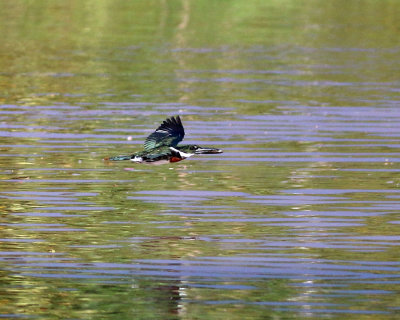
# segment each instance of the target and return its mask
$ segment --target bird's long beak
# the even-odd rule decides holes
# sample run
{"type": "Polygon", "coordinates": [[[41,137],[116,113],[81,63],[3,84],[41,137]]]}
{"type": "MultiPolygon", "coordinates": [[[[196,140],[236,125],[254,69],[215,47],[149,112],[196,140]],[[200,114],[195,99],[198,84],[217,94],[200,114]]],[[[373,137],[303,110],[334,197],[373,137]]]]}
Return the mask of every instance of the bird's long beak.
{"type": "Polygon", "coordinates": [[[195,154],[215,154],[222,153],[223,151],[219,149],[215,148],[205,148],[201,147],[196,150],[195,149],[195,154]]]}

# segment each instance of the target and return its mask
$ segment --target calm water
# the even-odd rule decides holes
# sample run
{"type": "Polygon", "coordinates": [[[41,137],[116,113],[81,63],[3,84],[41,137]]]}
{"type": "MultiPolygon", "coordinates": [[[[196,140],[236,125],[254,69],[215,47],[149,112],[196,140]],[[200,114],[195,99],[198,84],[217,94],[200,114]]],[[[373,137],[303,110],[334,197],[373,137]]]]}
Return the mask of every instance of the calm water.
{"type": "Polygon", "coordinates": [[[0,318],[74,319],[395,319],[399,316],[400,250],[400,108],[400,3],[396,1],[239,0],[227,1],[120,1],[100,0],[92,1],[5,1],[0,3],[0,29],[3,35],[0,50],[0,246],[0,318]],[[167,117],[180,114],[186,129],[186,142],[223,148],[224,154],[197,156],[178,163],[158,166],[102,162],[103,157],[139,151],[145,138],[167,117]]]}

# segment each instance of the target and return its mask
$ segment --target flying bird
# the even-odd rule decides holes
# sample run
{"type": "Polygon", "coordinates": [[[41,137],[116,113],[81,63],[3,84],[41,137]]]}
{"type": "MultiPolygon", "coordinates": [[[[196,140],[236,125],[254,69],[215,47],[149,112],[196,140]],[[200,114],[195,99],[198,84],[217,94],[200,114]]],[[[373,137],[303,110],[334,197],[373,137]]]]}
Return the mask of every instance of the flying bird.
{"type": "Polygon", "coordinates": [[[144,143],[144,150],[132,155],[122,155],[106,158],[104,160],[112,161],[131,160],[132,162],[141,163],[170,162],[177,162],[185,159],[195,154],[215,154],[222,153],[222,150],[210,147],[201,147],[195,144],[183,145],[178,145],[183,139],[185,135],[184,129],[180,117],[177,116],[168,118],[152,133],[147,137],[144,143]]]}

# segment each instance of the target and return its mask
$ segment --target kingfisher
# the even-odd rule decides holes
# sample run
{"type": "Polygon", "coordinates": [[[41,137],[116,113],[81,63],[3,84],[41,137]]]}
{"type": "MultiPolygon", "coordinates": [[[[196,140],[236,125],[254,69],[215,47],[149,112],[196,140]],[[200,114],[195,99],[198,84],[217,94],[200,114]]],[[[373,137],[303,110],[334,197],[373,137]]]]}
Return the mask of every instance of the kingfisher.
{"type": "Polygon", "coordinates": [[[163,121],[161,125],[152,133],[147,137],[144,143],[144,150],[132,155],[122,155],[106,158],[104,160],[113,161],[130,160],[137,163],[174,162],[178,162],[194,155],[195,154],[216,154],[224,152],[220,149],[209,147],[201,147],[195,144],[181,145],[177,144],[182,141],[185,135],[184,127],[179,116],[173,117],[173,116],[163,121]]]}

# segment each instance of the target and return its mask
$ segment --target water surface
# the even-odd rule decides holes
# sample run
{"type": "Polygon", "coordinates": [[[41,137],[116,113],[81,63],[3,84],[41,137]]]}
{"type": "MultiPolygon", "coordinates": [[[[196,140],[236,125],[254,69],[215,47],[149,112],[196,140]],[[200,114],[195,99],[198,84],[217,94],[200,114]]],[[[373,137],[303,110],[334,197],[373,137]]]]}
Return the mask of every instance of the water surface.
{"type": "Polygon", "coordinates": [[[399,43],[398,39],[400,4],[396,1],[301,1],[101,1],[83,3],[27,2],[1,2],[0,26],[5,36],[0,51],[0,204],[2,211],[0,243],[1,295],[0,318],[76,319],[343,319],[395,319],[399,312],[398,287],[400,280],[399,243],[400,178],[399,43]],[[156,166],[103,162],[105,156],[139,151],[145,138],[168,116],[181,115],[186,131],[185,142],[222,148],[224,154],[196,156],[178,163],[156,166]]]}

